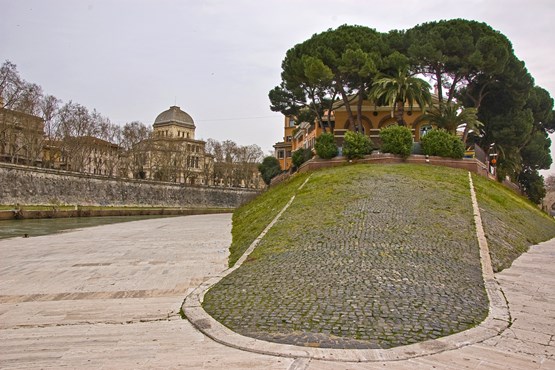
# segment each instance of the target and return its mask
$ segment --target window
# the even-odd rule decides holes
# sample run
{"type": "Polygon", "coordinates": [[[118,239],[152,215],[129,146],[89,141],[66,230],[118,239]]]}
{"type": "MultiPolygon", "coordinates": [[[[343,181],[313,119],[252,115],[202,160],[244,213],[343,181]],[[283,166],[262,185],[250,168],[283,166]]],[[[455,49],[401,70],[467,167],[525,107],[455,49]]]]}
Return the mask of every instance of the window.
{"type": "Polygon", "coordinates": [[[430,125],[422,125],[420,129],[420,138],[424,137],[433,127],[430,125]]]}
{"type": "Polygon", "coordinates": [[[284,152],[283,150],[279,150],[277,154],[278,154],[278,159],[283,159],[284,157],[284,152]]]}
{"type": "Polygon", "coordinates": [[[294,127],[295,125],[295,120],[291,118],[289,118],[289,127],[294,127]]]}

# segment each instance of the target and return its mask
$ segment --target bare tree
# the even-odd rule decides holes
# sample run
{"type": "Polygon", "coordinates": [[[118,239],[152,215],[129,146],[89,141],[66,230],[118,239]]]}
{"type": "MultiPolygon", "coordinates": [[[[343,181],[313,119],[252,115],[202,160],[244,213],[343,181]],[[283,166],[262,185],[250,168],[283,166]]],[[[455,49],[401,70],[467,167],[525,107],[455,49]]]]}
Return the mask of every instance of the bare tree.
{"type": "Polygon", "coordinates": [[[546,178],[545,183],[545,187],[548,192],[554,192],[555,190],[555,175],[550,175],[546,178]]]}
{"type": "Polygon", "coordinates": [[[22,89],[19,95],[17,100],[13,102],[12,109],[21,112],[36,116],[40,115],[40,107],[43,96],[42,88],[39,85],[23,81],[22,89]]]}
{"type": "Polygon", "coordinates": [[[120,175],[126,177],[130,176],[136,178],[142,179],[146,178],[146,174],[145,170],[148,166],[149,158],[149,154],[151,150],[152,142],[151,140],[152,132],[151,128],[138,121],[133,121],[124,125],[122,131],[122,136],[121,145],[125,153],[121,155],[125,156],[124,160],[120,163],[120,175]]]}
{"type": "Polygon", "coordinates": [[[49,140],[53,140],[55,137],[55,133],[57,128],[57,124],[56,117],[58,113],[60,101],[59,99],[52,95],[46,95],[41,98],[40,104],[40,116],[44,122],[44,127],[46,138],[49,140]]]}
{"type": "Polygon", "coordinates": [[[0,68],[0,96],[2,99],[3,107],[7,109],[13,109],[24,89],[25,81],[21,78],[17,69],[16,65],[8,60],[6,60],[0,68]]]}
{"type": "Polygon", "coordinates": [[[213,165],[214,181],[215,185],[238,187],[259,187],[257,180],[259,176],[257,168],[257,164],[261,162],[263,155],[262,149],[258,145],[240,146],[230,140],[219,142],[213,139],[208,139],[206,146],[207,153],[214,157],[213,165]]]}
{"type": "Polygon", "coordinates": [[[86,160],[89,158],[94,146],[91,139],[99,131],[87,108],[77,103],[70,101],[62,106],[59,111],[58,118],[57,136],[61,138],[62,160],[68,169],[75,171],[82,171],[86,164],[86,160]]]}

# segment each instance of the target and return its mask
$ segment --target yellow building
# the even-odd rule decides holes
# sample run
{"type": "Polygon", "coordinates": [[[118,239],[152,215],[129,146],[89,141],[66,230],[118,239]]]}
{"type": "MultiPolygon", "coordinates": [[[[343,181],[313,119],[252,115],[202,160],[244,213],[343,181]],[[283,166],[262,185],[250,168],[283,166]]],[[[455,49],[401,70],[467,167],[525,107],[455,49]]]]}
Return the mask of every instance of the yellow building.
{"type": "Polygon", "coordinates": [[[291,166],[291,155],[293,150],[292,145],[293,138],[293,134],[296,129],[296,124],[295,117],[291,116],[284,116],[284,134],[283,141],[277,143],[273,146],[275,150],[274,155],[279,160],[282,170],[289,169],[291,166]]]}
{"type": "MultiPolygon", "coordinates": [[[[280,161],[282,170],[289,170],[291,166],[291,156],[294,151],[300,148],[312,149],[318,136],[323,132],[317,122],[296,124],[294,116],[284,116],[284,140],[274,145],[276,158],[280,161]]],[[[393,115],[391,106],[376,106],[372,101],[364,101],[362,106],[361,125],[358,129],[369,137],[377,147],[380,143],[379,131],[383,128],[397,123],[393,115]]],[[[332,130],[337,144],[341,151],[346,131],[357,131],[357,126],[350,123],[346,107],[342,105],[333,110],[329,124],[324,120],[324,126],[328,132],[332,130]]],[[[421,137],[431,128],[430,124],[424,119],[422,109],[416,105],[411,108],[406,104],[403,119],[405,125],[412,130],[414,142],[419,142],[421,137]]],[[[357,121],[356,106],[351,106],[355,122],[357,121]]],[[[437,104],[437,97],[433,97],[433,102],[437,104]]]]}

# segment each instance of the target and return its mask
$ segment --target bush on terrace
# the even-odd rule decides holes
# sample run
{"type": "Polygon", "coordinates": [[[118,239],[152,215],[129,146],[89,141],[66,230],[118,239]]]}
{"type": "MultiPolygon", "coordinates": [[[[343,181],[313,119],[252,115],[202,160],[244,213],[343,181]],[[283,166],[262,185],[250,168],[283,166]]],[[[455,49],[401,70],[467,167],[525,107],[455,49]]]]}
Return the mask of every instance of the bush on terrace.
{"type": "Polygon", "coordinates": [[[373,146],[368,136],[358,132],[349,131],[345,134],[343,150],[343,153],[347,158],[352,159],[363,158],[365,154],[369,154],[373,151],[373,146]]]}
{"type": "Polygon", "coordinates": [[[316,152],[319,157],[323,159],[330,159],[338,155],[338,150],[333,133],[323,133],[316,139],[315,148],[316,152]]]}
{"type": "Polygon", "coordinates": [[[426,134],[421,140],[422,150],[424,154],[444,157],[461,158],[464,156],[464,145],[458,137],[442,129],[433,129],[426,134]]]}
{"type": "Polygon", "coordinates": [[[392,125],[387,127],[380,130],[380,137],[382,141],[381,150],[386,153],[398,154],[405,158],[409,156],[412,150],[412,146],[413,142],[411,130],[404,126],[392,125]]]}
{"type": "Polygon", "coordinates": [[[292,162],[294,166],[298,168],[299,167],[305,162],[309,160],[313,157],[313,152],[309,149],[304,148],[300,148],[298,149],[292,153],[292,162]]]}

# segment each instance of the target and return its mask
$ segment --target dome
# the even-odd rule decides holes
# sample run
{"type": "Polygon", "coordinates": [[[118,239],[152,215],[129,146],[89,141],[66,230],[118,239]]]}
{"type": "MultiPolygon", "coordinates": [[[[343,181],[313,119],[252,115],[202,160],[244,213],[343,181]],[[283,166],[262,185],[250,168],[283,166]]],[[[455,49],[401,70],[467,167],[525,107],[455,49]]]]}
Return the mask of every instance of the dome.
{"type": "Polygon", "coordinates": [[[190,128],[195,128],[194,122],[191,116],[185,112],[181,110],[179,106],[171,106],[169,109],[159,114],[156,118],[153,126],[157,126],[162,125],[171,124],[189,127],[190,128]]]}

